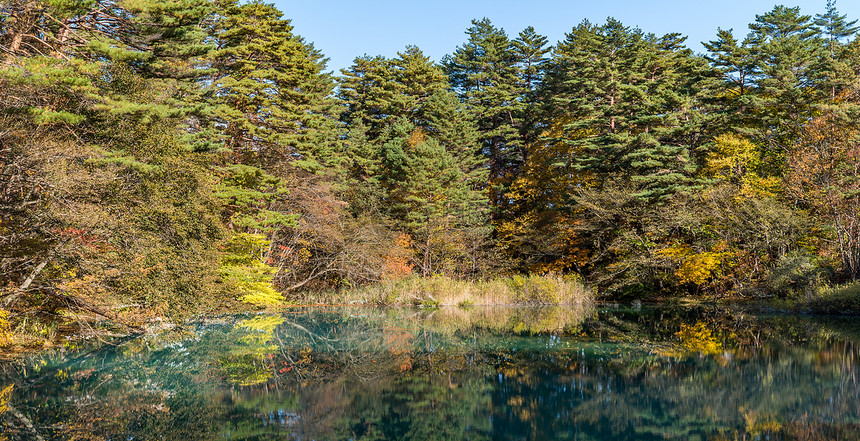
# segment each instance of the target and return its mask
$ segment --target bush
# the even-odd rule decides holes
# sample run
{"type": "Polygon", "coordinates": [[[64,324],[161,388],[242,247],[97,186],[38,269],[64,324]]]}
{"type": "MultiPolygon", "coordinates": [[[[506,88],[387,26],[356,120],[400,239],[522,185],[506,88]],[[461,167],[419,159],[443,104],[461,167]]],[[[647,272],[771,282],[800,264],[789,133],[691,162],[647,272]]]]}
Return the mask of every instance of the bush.
{"type": "Polygon", "coordinates": [[[790,309],[803,312],[827,314],[856,315],[860,314],[860,282],[854,281],[844,285],[832,287],[820,286],[809,290],[805,293],[791,298],[786,301],[786,306],[790,309]]]}
{"type": "Polygon", "coordinates": [[[803,252],[791,252],[778,259],[776,263],[769,273],[766,280],[769,289],[778,294],[799,294],[820,285],[829,275],[827,270],[823,268],[816,256],[803,252]]]}

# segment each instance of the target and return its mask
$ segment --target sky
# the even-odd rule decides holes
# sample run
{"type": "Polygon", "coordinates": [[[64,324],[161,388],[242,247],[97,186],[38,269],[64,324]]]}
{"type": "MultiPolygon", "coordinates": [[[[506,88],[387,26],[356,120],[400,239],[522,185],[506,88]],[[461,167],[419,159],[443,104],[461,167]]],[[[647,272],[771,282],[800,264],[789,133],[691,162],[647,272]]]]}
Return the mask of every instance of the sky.
{"type": "MultiPolygon", "coordinates": [[[[449,54],[466,41],[465,30],[471,26],[471,20],[486,17],[512,37],[528,26],[533,26],[538,33],[547,36],[551,44],[563,39],[565,34],[584,19],[602,25],[607,17],[614,17],[626,25],[659,35],[676,31],[688,37],[687,46],[699,53],[705,52],[700,42],[713,40],[718,27],[734,29],[736,38],[746,35],[749,23],[755,21],[755,16],[770,11],[777,2],[764,0],[566,0],[446,0],[424,1],[400,0],[273,0],[275,4],[293,24],[295,33],[303,37],[329,58],[328,70],[339,73],[340,69],[350,66],[355,58],[365,54],[393,57],[408,45],[416,45],[437,63],[445,54],[449,54]]],[[[783,4],[790,7],[799,6],[804,14],[813,16],[824,12],[827,0],[786,0],[783,4]]],[[[837,0],[836,5],[841,14],[847,14],[849,20],[860,18],[860,0],[837,0]]]]}

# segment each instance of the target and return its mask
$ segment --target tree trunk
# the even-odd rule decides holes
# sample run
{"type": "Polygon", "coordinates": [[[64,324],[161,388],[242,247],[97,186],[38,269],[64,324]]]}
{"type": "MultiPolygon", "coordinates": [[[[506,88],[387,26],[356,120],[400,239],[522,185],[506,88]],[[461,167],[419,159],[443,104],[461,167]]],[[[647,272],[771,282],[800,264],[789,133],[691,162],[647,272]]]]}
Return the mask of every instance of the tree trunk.
{"type": "Polygon", "coordinates": [[[8,307],[31,285],[34,280],[38,275],[44,268],[48,262],[47,258],[37,266],[34,270],[27,278],[19,287],[16,291],[9,295],[7,297],[4,303],[4,307],[8,307]]]}
{"type": "Polygon", "coordinates": [[[430,270],[430,253],[431,237],[432,235],[428,233],[428,234],[425,246],[423,263],[422,270],[422,276],[426,278],[430,270]]]}

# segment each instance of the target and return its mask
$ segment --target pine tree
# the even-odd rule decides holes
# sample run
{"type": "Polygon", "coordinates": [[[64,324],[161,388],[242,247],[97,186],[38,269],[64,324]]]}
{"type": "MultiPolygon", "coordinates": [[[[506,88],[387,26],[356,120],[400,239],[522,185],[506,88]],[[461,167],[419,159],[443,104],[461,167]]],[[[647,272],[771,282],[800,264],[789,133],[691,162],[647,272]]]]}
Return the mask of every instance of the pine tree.
{"type": "Polygon", "coordinates": [[[437,66],[416,46],[407,46],[406,50],[398,53],[397,57],[391,61],[394,81],[399,85],[399,99],[397,100],[398,114],[406,117],[415,124],[419,126],[426,126],[426,117],[423,113],[424,105],[430,97],[447,89],[448,81],[441,69],[437,66]]]}
{"type": "Polygon", "coordinates": [[[447,242],[451,239],[484,226],[485,196],[473,186],[475,175],[469,168],[470,157],[457,156],[457,150],[450,150],[436,139],[429,137],[423,129],[403,120],[392,128],[401,136],[394,136],[382,146],[381,155],[385,171],[385,182],[389,189],[388,194],[392,204],[392,214],[401,226],[416,240],[420,253],[420,266],[425,276],[438,272],[444,266],[438,262],[434,263],[433,256],[438,256],[455,247],[447,242]]]}
{"type": "Polygon", "coordinates": [[[442,62],[454,89],[469,108],[477,124],[481,140],[481,150],[488,161],[490,186],[492,190],[491,201],[499,211],[506,205],[505,188],[510,182],[514,172],[522,164],[521,143],[518,134],[519,123],[514,118],[523,111],[523,86],[518,76],[517,59],[513,43],[502,29],[496,28],[487,18],[480,20],[472,20],[472,26],[466,32],[468,40],[451,55],[445,57],[442,62]]]}
{"type": "Polygon", "coordinates": [[[678,192],[690,192],[700,187],[692,176],[697,166],[693,155],[704,143],[700,91],[706,82],[707,66],[683,46],[683,39],[674,33],[660,38],[626,27],[616,20],[608,19],[604,26],[596,26],[586,21],[577,26],[558,46],[548,71],[546,95],[553,97],[550,113],[555,121],[565,121],[562,129],[554,132],[547,142],[568,144],[569,153],[558,159],[559,164],[570,164],[577,171],[589,174],[598,188],[609,179],[631,179],[639,189],[638,196],[646,200],[660,200],[678,192]]]}
{"type": "Polygon", "coordinates": [[[527,160],[530,146],[535,142],[546,125],[540,117],[541,97],[539,93],[542,87],[545,67],[548,61],[547,54],[551,51],[551,47],[547,46],[548,41],[546,37],[536,33],[533,27],[529,27],[519,33],[518,38],[513,41],[515,55],[518,61],[518,73],[523,91],[522,101],[523,105],[520,113],[516,116],[516,120],[520,121],[518,132],[521,142],[519,148],[523,163],[527,160]]]}
{"type": "Polygon", "coordinates": [[[708,119],[703,113],[703,99],[708,90],[710,71],[705,60],[693,56],[691,51],[684,46],[685,38],[675,34],[668,34],[658,39],[650,35],[648,49],[637,57],[637,69],[644,73],[643,78],[647,96],[640,108],[641,115],[636,120],[636,125],[644,128],[636,137],[623,162],[629,164],[633,182],[638,190],[635,197],[652,202],[661,202],[675,195],[690,195],[702,189],[704,183],[694,175],[699,167],[695,155],[707,142],[708,119]]]}
{"type": "Polygon", "coordinates": [[[747,126],[753,124],[751,120],[754,116],[750,109],[758,107],[758,102],[755,92],[755,81],[760,73],[757,52],[753,46],[752,40],[748,37],[739,42],[734,36],[731,29],[727,30],[717,28],[717,39],[703,44],[708,51],[706,58],[714,69],[722,76],[722,93],[715,94],[717,102],[721,108],[722,125],[727,130],[732,126],[747,126]]]}
{"type": "Polygon", "coordinates": [[[362,56],[344,74],[339,90],[339,96],[347,109],[343,118],[349,118],[347,146],[352,162],[346,196],[354,213],[369,212],[384,215],[398,229],[413,239],[419,252],[418,265],[425,275],[452,270],[452,266],[467,259],[465,241],[482,241],[485,236],[486,195],[482,190],[486,182],[486,171],[482,166],[484,162],[478,154],[477,132],[470,113],[452,92],[448,91],[448,80],[443,71],[416,47],[410,45],[394,59],[362,56]],[[463,243],[453,246],[445,243],[444,237],[460,237],[463,243]]]}
{"type": "Polygon", "coordinates": [[[360,122],[369,138],[376,139],[380,137],[394,121],[398,111],[393,105],[395,99],[400,92],[400,86],[396,81],[390,60],[380,56],[371,57],[366,55],[355,59],[352,66],[341,71],[342,75],[339,80],[338,89],[338,98],[345,105],[346,110],[342,115],[343,121],[352,124],[356,122],[360,122]]]}
{"type": "Polygon", "coordinates": [[[182,129],[193,106],[185,93],[195,88],[195,59],[207,49],[200,26],[210,9],[203,3],[171,3],[154,1],[137,3],[89,2],[39,2],[3,3],[24,19],[5,29],[0,39],[9,56],[0,72],[3,89],[2,143],[9,164],[29,164],[33,183],[56,190],[34,193],[40,204],[29,205],[24,218],[37,219],[29,239],[47,246],[26,258],[38,270],[50,267],[67,275],[33,283],[41,300],[31,304],[53,314],[58,304],[97,313],[102,305],[138,303],[157,313],[178,316],[201,311],[209,301],[224,301],[214,281],[217,245],[222,233],[210,187],[211,178],[206,167],[207,155],[193,152],[182,129]]]}
{"type": "Polygon", "coordinates": [[[826,40],[829,57],[822,57],[821,61],[816,68],[816,76],[820,82],[820,86],[824,91],[829,92],[831,100],[835,100],[841,92],[855,83],[857,78],[856,69],[857,61],[846,49],[841,40],[850,38],[855,35],[860,27],[856,26],[857,20],[848,21],[845,15],[839,15],[835,5],[835,0],[828,0],[825,14],[817,14],[813,23],[820,28],[826,40]]]}
{"type": "Polygon", "coordinates": [[[834,57],[835,53],[834,47],[841,39],[848,38],[856,34],[860,27],[855,26],[858,20],[847,21],[847,15],[840,15],[836,8],[836,0],[827,0],[826,11],[824,14],[817,14],[814,20],[814,24],[820,28],[827,39],[831,57],[834,57]]]}
{"type": "Polygon", "coordinates": [[[742,129],[743,133],[762,145],[772,164],[778,169],[783,166],[785,153],[798,138],[803,125],[815,111],[816,104],[822,97],[818,89],[815,66],[824,55],[819,30],[814,27],[811,17],[800,13],[800,9],[777,6],[772,10],[756,17],[756,21],[750,25],[750,39],[757,53],[759,74],[755,80],[757,98],[751,110],[756,117],[752,127],[742,129]]]}
{"type": "Polygon", "coordinates": [[[335,156],[337,135],[333,101],[328,98],[332,94],[333,80],[323,72],[325,64],[321,54],[299,37],[292,34],[292,26],[274,6],[256,2],[243,4],[227,3],[221,16],[212,26],[217,48],[211,55],[213,71],[212,85],[208,93],[211,100],[220,105],[216,122],[224,126],[225,148],[233,154],[233,162],[262,167],[267,170],[285,172],[287,165],[300,168],[313,172],[318,171],[335,156]]]}

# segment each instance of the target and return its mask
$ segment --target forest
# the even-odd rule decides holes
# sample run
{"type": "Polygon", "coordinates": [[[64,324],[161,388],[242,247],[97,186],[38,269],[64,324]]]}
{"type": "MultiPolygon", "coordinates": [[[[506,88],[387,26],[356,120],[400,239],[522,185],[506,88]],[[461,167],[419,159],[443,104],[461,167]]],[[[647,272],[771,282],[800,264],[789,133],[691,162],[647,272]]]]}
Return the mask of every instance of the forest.
{"type": "Polygon", "coordinates": [[[37,341],[105,320],[129,330],[160,317],[175,320],[203,314],[306,301],[318,292],[331,301],[366,287],[469,282],[551,290],[573,283],[585,285],[600,299],[628,300],[687,297],[739,301],[763,298],[826,312],[860,311],[860,95],[860,42],[857,25],[828,0],[821,13],[808,16],[798,8],[776,6],[755,16],[746,31],[716,30],[703,55],[692,51],[681,34],[656,35],[609,18],[603,23],[580,22],[555,45],[531,27],[510,35],[486,18],[473,20],[461,45],[437,62],[409,44],[395,58],[362,55],[339,73],[327,71],[325,55],[297,34],[281,10],[258,0],[1,0],[0,11],[0,347],[24,333],[37,341]]]}

